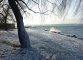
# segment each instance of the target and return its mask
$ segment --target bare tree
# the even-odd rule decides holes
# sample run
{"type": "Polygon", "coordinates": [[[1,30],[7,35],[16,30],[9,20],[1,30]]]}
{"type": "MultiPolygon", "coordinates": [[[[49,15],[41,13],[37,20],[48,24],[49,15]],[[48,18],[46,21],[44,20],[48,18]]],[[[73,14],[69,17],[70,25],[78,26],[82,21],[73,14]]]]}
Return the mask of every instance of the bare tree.
{"type": "Polygon", "coordinates": [[[14,18],[11,13],[10,11],[11,9],[8,3],[5,3],[5,0],[4,1],[3,0],[1,4],[0,2],[0,10],[1,8],[0,12],[0,16],[1,14],[0,19],[0,24],[2,24],[3,25],[5,30],[7,30],[7,25],[10,19],[8,16],[10,16],[12,19],[11,20],[13,24],[15,22],[14,18]]]}
{"type": "Polygon", "coordinates": [[[30,48],[31,47],[29,37],[24,27],[23,20],[23,18],[21,14],[19,9],[18,8],[16,4],[16,1],[14,0],[8,0],[10,7],[11,5],[11,9],[12,9],[14,14],[16,18],[18,31],[19,38],[20,44],[21,42],[21,47],[24,48],[30,48]]]}

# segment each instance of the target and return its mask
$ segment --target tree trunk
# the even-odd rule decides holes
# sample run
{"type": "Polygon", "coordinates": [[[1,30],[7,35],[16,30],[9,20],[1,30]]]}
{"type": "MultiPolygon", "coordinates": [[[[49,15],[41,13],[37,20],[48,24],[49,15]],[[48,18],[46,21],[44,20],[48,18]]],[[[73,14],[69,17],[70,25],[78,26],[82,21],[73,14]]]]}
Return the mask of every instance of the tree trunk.
{"type": "Polygon", "coordinates": [[[6,14],[5,19],[5,25],[4,25],[6,32],[7,30],[7,18],[9,10],[9,6],[8,5],[7,12],[4,14],[6,14]]]}
{"type": "Polygon", "coordinates": [[[19,39],[21,46],[21,48],[30,48],[31,47],[29,37],[24,27],[23,20],[23,18],[20,12],[20,11],[17,6],[15,2],[15,0],[8,0],[10,7],[11,5],[11,9],[12,9],[16,19],[17,23],[18,33],[19,39]]]}

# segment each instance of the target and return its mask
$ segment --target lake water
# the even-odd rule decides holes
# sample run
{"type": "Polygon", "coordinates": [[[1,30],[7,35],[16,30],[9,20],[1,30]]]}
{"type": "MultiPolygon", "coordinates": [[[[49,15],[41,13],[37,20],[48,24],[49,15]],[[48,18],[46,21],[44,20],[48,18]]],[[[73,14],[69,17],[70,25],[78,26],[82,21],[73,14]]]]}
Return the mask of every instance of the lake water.
{"type": "Polygon", "coordinates": [[[61,33],[68,35],[72,35],[70,36],[75,35],[79,38],[83,38],[83,24],[56,24],[54,25],[45,25],[41,26],[43,25],[39,26],[36,26],[36,28],[31,28],[33,29],[42,30],[46,30],[44,29],[50,30],[53,26],[56,30],[57,29],[61,31],[61,33]]]}

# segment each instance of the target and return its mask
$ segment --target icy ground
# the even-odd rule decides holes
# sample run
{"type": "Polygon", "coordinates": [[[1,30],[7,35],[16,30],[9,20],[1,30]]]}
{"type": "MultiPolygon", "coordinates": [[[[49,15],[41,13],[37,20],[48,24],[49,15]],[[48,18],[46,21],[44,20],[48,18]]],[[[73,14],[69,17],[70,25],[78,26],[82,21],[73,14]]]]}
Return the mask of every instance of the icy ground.
{"type": "Polygon", "coordinates": [[[32,48],[28,49],[22,49],[20,48],[20,44],[18,38],[17,31],[16,29],[13,31],[0,31],[0,60],[83,60],[83,40],[80,40],[76,38],[71,38],[64,35],[56,34],[58,33],[53,33],[42,31],[27,29],[27,31],[29,35],[31,43],[32,48]]]}

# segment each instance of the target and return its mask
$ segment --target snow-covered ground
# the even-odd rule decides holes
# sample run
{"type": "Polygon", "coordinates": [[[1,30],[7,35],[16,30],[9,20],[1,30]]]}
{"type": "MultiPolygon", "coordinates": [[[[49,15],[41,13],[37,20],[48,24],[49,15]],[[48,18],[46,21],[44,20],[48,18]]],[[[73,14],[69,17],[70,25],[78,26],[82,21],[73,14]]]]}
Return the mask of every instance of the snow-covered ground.
{"type": "Polygon", "coordinates": [[[67,36],[55,33],[53,33],[46,31],[47,32],[43,31],[40,31],[36,30],[26,29],[28,34],[29,34],[30,39],[32,48],[28,49],[21,49],[20,46],[19,40],[18,38],[17,31],[16,29],[12,31],[0,31],[0,60],[83,60],[83,40],[82,40],[75,38],[67,37],[67,36]]]}

